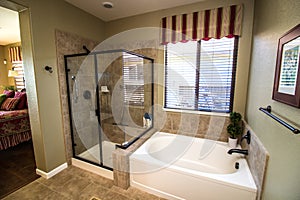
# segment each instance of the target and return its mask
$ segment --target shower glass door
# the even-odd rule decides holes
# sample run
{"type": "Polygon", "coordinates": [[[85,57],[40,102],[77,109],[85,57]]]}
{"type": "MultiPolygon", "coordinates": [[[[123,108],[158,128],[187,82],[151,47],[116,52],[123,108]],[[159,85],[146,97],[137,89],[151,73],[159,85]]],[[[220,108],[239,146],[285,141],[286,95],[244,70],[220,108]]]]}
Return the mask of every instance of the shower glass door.
{"type": "Polygon", "coordinates": [[[72,55],[65,56],[65,61],[67,84],[71,130],[71,134],[73,145],[73,156],[82,160],[99,165],[103,165],[103,159],[101,149],[101,132],[99,124],[99,119],[96,112],[98,108],[97,99],[97,95],[95,92],[97,87],[95,62],[96,62],[94,55],[80,54],[72,55]]]}
{"type": "Polygon", "coordinates": [[[107,156],[111,154],[112,150],[117,146],[121,148],[125,148],[132,143],[152,127],[151,123],[145,124],[145,115],[152,119],[153,113],[152,107],[153,103],[153,60],[145,57],[140,54],[123,50],[113,50],[97,54],[97,69],[99,94],[100,120],[102,135],[103,148],[102,148],[104,163],[112,163],[112,161],[107,159],[107,156]]]}
{"type": "Polygon", "coordinates": [[[119,114],[121,111],[114,112],[114,109],[122,105],[122,90],[120,90],[120,80],[122,76],[122,53],[118,51],[110,51],[108,52],[99,52],[95,55],[96,59],[96,63],[97,89],[99,113],[100,119],[99,123],[101,128],[101,141],[103,161],[103,165],[108,167],[113,168],[112,153],[115,149],[117,144],[121,144],[124,140],[124,134],[122,130],[117,126],[121,119],[119,114]],[[117,96],[118,102],[114,102],[114,96],[117,96]]]}
{"type": "Polygon", "coordinates": [[[153,60],[139,54],[123,50],[113,50],[102,52],[93,52],[81,54],[66,55],[65,60],[67,84],[71,130],[73,153],[74,157],[100,166],[109,169],[113,168],[112,154],[116,147],[126,148],[132,144],[145,133],[152,128],[153,110],[153,60]]]}

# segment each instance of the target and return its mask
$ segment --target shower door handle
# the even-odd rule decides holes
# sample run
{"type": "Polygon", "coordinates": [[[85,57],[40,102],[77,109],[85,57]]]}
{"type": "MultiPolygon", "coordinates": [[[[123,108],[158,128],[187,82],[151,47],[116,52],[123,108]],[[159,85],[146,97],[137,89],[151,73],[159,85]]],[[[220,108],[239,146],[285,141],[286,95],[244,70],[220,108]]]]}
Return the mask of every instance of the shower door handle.
{"type": "Polygon", "coordinates": [[[74,102],[77,103],[78,99],[78,95],[79,97],[78,92],[79,94],[78,87],[76,77],[76,76],[73,75],[71,78],[74,82],[74,102]]]}
{"type": "Polygon", "coordinates": [[[99,117],[100,116],[99,113],[100,113],[98,107],[95,111],[95,115],[99,117]]]}
{"type": "Polygon", "coordinates": [[[95,111],[96,118],[97,117],[100,121],[100,109],[98,107],[95,111]]]}

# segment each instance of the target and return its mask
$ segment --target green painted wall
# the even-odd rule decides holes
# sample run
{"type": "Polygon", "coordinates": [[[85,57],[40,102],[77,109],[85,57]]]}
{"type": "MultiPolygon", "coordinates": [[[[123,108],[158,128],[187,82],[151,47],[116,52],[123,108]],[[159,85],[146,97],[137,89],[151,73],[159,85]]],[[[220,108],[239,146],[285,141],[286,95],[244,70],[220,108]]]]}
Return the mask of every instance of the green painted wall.
{"type": "Polygon", "coordinates": [[[290,120],[300,126],[300,109],[295,108],[272,100],[273,83],[275,70],[278,39],[286,32],[300,22],[300,0],[257,0],[255,3],[255,15],[253,39],[252,62],[251,66],[249,86],[247,102],[247,113],[246,117],[249,124],[256,133],[269,152],[270,156],[266,177],[263,199],[270,200],[281,200],[286,199],[293,200],[300,199],[300,192],[299,188],[300,184],[300,161],[299,157],[300,153],[300,135],[294,135],[287,129],[258,110],[259,107],[265,107],[270,104],[274,112],[290,120]]]}
{"type": "MultiPolygon", "coordinates": [[[[167,15],[193,11],[225,5],[227,3],[244,3],[245,7],[243,34],[240,44],[241,49],[239,53],[240,66],[238,87],[236,92],[240,98],[236,108],[243,113],[246,105],[246,119],[266,147],[270,154],[270,159],[266,178],[265,191],[262,199],[300,199],[299,185],[300,181],[300,162],[297,158],[300,153],[300,140],[299,136],[292,135],[289,131],[257,110],[261,106],[272,105],[273,110],[295,122],[300,122],[300,110],[271,100],[275,65],[278,37],[297,24],[300,20],[299,10],[300,10],[299,0],[256,0],[253,41],[252,60],[250,71],[250,80],[247,98],[248,74],[251,50],[253,7],[253,1],[240,0],[232,1],[210,1],[161,11],[114,21],[105,24],[100,20],[76,8],[61,0],[44,1],[24,0],[15,1],[29,7],[31,22],[29,26],[32,32],[29,37],[32,41],[34,65],[30,62],[26,63],[34,68],[26,72],[27,78],[27,87],[31,90],[30,105],[32,112],[35,154],[38,168],[47,172],[65,162],[65,158],[61,107],[59,97],[54,30],[58,29],[69,32],[75,33],[81,36],[100,41],[115,34],[132,28],[158,26],[160,18],[167,15]],[[52,66],[55,70],[51,75],[42,69],[46,65],[52,66]]],[[[26,19],[28,13],[24,13],[26,19]]]]}

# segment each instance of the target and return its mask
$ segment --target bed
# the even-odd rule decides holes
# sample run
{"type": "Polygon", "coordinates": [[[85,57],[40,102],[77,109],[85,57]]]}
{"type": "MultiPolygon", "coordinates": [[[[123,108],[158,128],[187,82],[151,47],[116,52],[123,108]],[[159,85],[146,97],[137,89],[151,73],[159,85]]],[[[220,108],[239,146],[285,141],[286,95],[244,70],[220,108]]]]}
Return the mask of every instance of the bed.
{"type": "Polygon", "coordinates": [[[0,110],[0,150],[3,150],[16,145],[23,142],[27,141],[31,139],[31,134],[29,117],[28,113],[28,109],[20,109],[22,110],[4,111],[0,110]]]}

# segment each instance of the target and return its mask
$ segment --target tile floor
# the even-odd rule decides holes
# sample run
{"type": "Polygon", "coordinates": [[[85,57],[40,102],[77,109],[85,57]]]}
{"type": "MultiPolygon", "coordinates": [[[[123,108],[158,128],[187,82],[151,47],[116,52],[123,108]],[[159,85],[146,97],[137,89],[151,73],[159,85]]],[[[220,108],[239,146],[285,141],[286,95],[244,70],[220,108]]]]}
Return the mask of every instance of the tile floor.
{"type": "Polygon", "coordinates": [[[18,146],[11,147],[5,150],[0,150],[0,199],[15,191],[40,177],[35,172],[36,168],[33,150],[32,141],[28,141],[17,145],[18,146]]]}
{"type": "Polygon", "coordinates": [[[16,200],[20,199],[25,200],[53,200],[60,200],[64,199],[69,200],[74,200],[78,199],[83,200],[90,200],[94,197],[103,200],[162,200],[164,199],[144,192],[134,188],[130,188],[126,190],[124,190],[113,185],[113,181],[94,174],[83,170],[73,166],[69,166],[69,167],[58,174],[49,179],[39,178],[27,185],[13,193],[3,198],[3,200],[16,200]]]}

